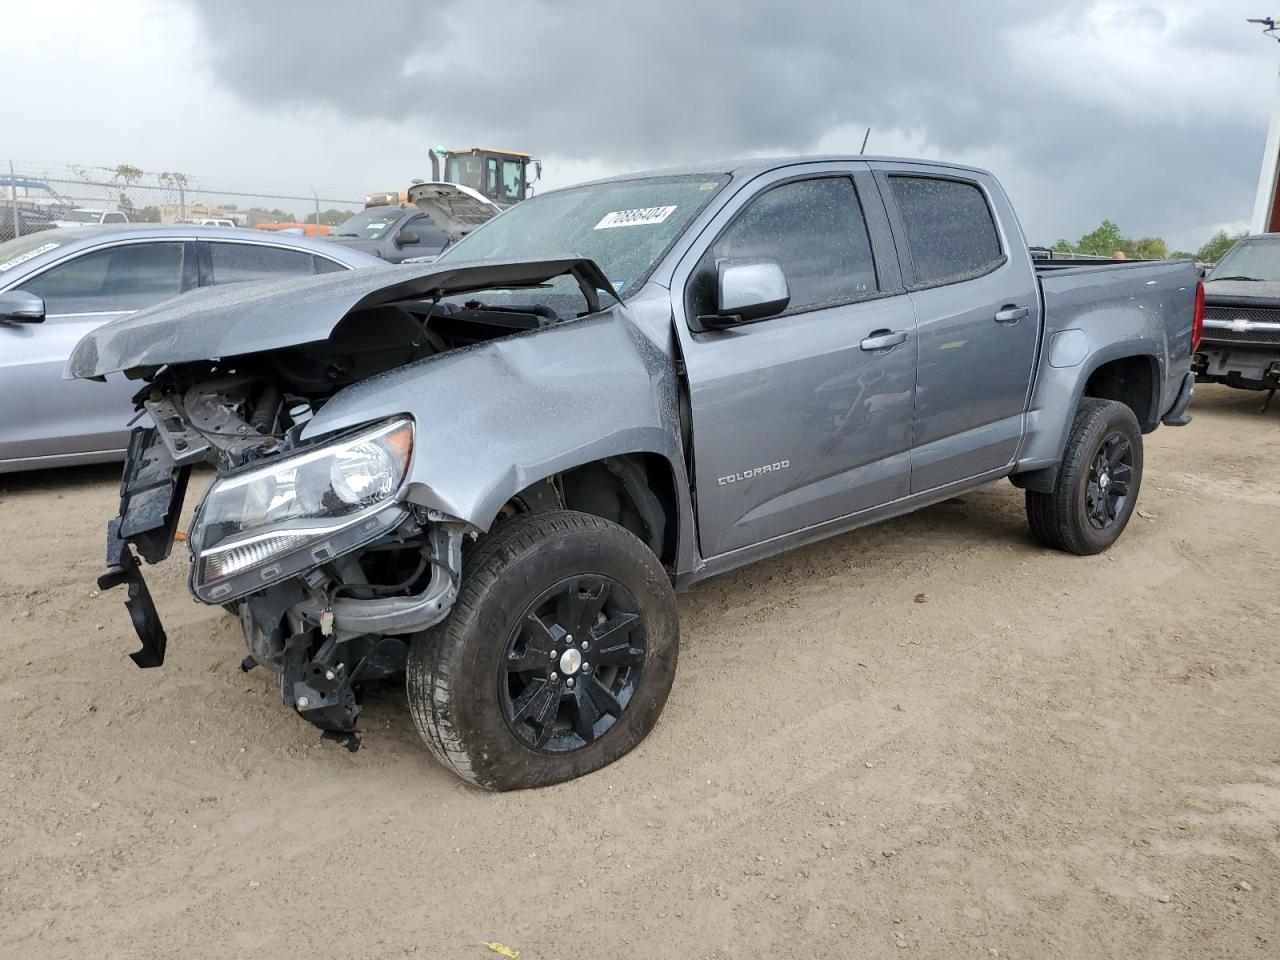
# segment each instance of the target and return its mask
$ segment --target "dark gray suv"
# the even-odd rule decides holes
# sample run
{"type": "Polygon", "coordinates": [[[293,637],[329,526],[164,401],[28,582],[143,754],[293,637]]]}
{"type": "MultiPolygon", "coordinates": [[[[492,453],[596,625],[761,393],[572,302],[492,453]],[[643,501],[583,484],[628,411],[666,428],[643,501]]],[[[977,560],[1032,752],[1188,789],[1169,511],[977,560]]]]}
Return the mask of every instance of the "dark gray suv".
{"type": "Polygon", "coordinates": [[[418,206],[402,207],[388,205],[365,208],[337,227],[326,241],[376,256],[390,263],[397,263],[438,255],[448,245],[449,237],[418,206]]]}

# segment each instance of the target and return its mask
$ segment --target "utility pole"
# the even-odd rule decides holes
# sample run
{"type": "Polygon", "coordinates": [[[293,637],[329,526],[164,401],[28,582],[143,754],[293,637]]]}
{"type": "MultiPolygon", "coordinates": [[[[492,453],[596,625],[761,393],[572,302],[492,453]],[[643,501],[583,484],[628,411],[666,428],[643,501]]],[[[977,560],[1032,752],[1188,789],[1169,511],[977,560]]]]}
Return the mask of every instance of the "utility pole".
{"type": "Polygon", "coordinates": [[[21,228],[19,210],[17,201],[16,180],[13,163],[11,159],[9,160],[11,204],[14,230],[14,238],[21,237],[21,228]]]}
{"type": "MultiPolygon", "coordinates": [[[[1280,70],[1278,70],[1276,87],[1273,96],[1271,114],[1250,227],[1250,233],[1271,233],[1280,226],[1277,222],[1277,180],[1280,173],[1280,70]]],[[[1262,26],[1264,35],[1280,42],[1280,27],[1274,17],[1248,19],[1248,22],[1262,26]]]]}

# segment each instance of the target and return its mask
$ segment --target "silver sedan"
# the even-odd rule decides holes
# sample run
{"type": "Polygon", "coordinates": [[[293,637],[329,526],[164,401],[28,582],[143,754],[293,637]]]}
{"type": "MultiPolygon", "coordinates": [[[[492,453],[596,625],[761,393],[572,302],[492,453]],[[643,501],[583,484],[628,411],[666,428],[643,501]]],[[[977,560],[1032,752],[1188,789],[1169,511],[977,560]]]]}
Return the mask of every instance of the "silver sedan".
{"type": "Polygon", "coordinates": [[[381,259],[342,246],[279,233],[175,224],[164,226],[92,227],[48,230],[0,243],[0,473],[56,466],[110,461],[122,458],[134,409],[130,399],[141,385],[114,374],[103,383],[62,379],[63,367],[72,347],[88,332],[107,321],[158,304],[199,287],[386,265],[381,259]]]}

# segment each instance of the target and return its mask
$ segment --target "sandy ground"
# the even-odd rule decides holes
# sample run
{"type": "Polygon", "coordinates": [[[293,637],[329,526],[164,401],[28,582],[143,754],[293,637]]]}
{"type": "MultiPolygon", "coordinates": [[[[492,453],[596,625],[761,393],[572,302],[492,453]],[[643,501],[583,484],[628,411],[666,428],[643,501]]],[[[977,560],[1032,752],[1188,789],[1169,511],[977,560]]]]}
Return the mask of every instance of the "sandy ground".
{"type": "Polygon", "coordinates": [[[1257,394],[1204,389],[1191,426],[1150,436],[1140,515],[1109,555],[1085,560],[1036,548],[1023,522],[1021,493],[1004,484],[756,566],[682,596],[683,653],[673,694],[655,733],[628,757],[597,775],[544,791],[489,796],[454,780],[421,749],[398,687],[385,687],[364,712],[364,749],[352,755],[286,711],[265,672],[240,673],[242,646],[235,621],[188,599],[181,560],[148,573],[171,638],[164,668],[140,672],[124,656],[135,646],[119,594],[96,595],[104,520],[114,511],[114,467],[0,478],[0,955],[11,957],[493,957],[482,941],[500,941],[538,958],[769,957],[1280,957],[1280,589],[1280,406],[1259,417],[1257,394]]]}

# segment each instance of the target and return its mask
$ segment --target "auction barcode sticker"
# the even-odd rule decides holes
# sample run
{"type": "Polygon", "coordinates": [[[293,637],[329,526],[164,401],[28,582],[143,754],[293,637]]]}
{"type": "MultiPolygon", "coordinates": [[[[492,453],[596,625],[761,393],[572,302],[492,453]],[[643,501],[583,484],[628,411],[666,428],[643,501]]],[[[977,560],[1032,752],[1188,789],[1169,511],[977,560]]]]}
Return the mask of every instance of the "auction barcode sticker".
{"type": "Polygon", "coordinates": [[[628,226],[656,224],[663,222],[678,208],[674,205],[669,205],[618,211],[607,213],[596,225],[594,229],[604,229],[628,226]]]}
{"type": "Polygon", "coordinates": [[[4,271],[10,269],[47,251],[57,248],[61,244],[54,242],[39,246],[20,255],[0,263],[0,271],[4,271]]]}

